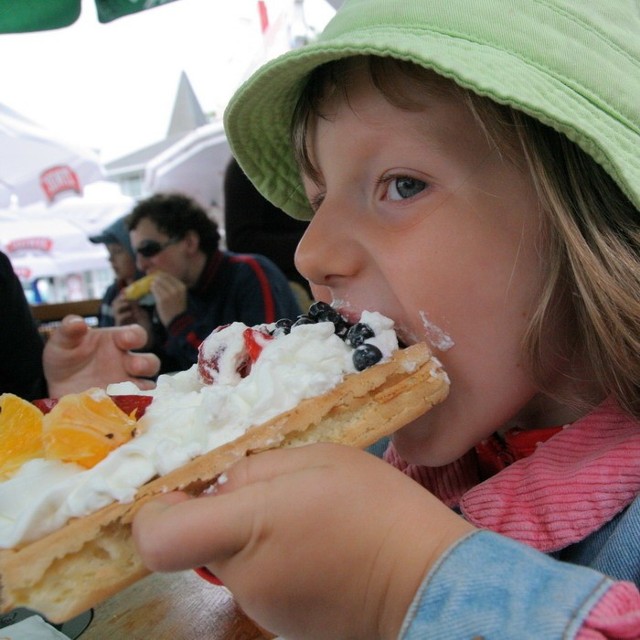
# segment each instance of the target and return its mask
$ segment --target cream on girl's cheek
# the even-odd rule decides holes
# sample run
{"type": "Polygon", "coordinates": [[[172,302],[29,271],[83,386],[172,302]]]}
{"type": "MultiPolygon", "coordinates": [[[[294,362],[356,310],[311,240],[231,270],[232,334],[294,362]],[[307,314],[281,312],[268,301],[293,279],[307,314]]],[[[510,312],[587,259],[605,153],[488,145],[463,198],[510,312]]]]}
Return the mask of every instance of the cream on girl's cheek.
{"type": "Polygon", "coordinates": [[[419,314],[424,328],[426,341],[434,348],[440,351],[447,351],[455,345],[453,339],[440,328],[430,321],[425,311],[420,311],[419,314]]]}

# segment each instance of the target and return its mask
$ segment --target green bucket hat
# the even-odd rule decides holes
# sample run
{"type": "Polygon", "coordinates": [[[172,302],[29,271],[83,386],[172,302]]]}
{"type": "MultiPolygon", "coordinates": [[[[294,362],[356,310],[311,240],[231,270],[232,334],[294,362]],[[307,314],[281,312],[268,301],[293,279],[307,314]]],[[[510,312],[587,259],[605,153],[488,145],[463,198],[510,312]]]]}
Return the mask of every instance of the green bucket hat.
{"type": "Polygon", "coordinates": [[[307,75],[322,63],[350,56],[368,54],[400,58],[431,69],[470,90],[520,110],[565,134],[604,167],[635,205],[640,209],[640,10],[637,0],[347,0],[316,42],[278,57],[260,68],[233,96],[225,113],[226,132],[234,155],[257,188],[272,202],[294,217],[305,219],[312,217],[294,160],[290,140],[290,126],[293,110],[307,75]]]}

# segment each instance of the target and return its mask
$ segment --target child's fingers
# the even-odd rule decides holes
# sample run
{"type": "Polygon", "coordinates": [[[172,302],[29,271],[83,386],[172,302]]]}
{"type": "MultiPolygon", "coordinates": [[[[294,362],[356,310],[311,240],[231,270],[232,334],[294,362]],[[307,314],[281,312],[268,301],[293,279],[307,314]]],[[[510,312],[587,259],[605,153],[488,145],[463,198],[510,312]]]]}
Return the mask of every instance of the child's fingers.
{"type": "Polygon", "coordinates": [[[146,331],[141,325],[135,324],[128,325],[107,329],[107,331],[112,331],[114,335],[113,337],[115,345],[120,349],[124,351],[143,348],[147,341],[147,335],[146,331]]]}
{"type": "Polygon", "coordinates": [[[226,560],[242,550],[250,542],[256,519],[256,510],[252,507],[261,503],[259,488],[249,487],[242,491],[249,493],[240,497],[231,494],[193,499],[175,498],[173,493],[143,505],[134,520],[133,529],[134,540],[145,565],[153,571],[177,571],[226,560]]]}
{"type": "MultiPolygon", "coordinates": [[[[160,367],[160,360],[155,354],[149,353],[129,353],[124,355],[125,369],[130,376],[138,378],[149,378],[156,375],[160,367]]],[[[155,383],[150,380],[145,380],[141,379],[136,381],[137,385],[143,389],[151,389],[155,387],[155,383]]]]}
{"type": "Polygon", "coordinates": [[[239,553],[255,540],[261,538],[260,531],[265,528],[284,498],[304,481],[300,478],[319,466],[318,453],[321,460],[339,446],[323,451],[328,445],[315,445],[310,447],[263,452],[241,460],[219,479],[216,495],[190,500],[172,498],[173,493],[144,505],[135,518],[133,531],[136,544],[145,564],[152,570],[165,571],[181,570],[207,564],[223,563],[239,553]],[[275,487],[271,481],[283,478],[286,482],[275,487]]]}
{"type": "Polygon", "coordinates": [[[286,475],[308,470],[312,467],[319,468],[323,466],[323,459],[329,463],[334,464],[341,449],[346,449],[344,445],[328,444],[314,444],[294,448],[269,450],[244,458],[228,470],[218,481],[218,494],[226,493],[254,483],[269,481],[286,475]]]}
{"type": "Polygon", "coordinates": [[[64,317],[60,327],[52,335],[50,339],[58,346],[62,348],[72,348],[76,346],[87,332],[89,328],[82,317],[74,314],[71,314],[64,317]]]}

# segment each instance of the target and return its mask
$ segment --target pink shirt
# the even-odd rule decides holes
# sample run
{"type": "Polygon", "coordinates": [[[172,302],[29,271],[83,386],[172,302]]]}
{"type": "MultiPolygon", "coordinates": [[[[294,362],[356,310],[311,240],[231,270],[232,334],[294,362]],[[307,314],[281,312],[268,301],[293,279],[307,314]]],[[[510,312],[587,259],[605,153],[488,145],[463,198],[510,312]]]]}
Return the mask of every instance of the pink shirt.
{"type": "MultiPolygon", "coordinates": [[[[545,552],[556,551],[581,540],[600,528],[631,503],[640,492],[640,425],[610,401],[606,401],[591,413],[574,423],[566,426],[548,440],[538,445],[532,454],[515,462],[487,480],[480,481],[476,451],[472,451],[450,465],[437,468],[424,467],[404,462],[391,444],[385,455],[385,459],[436,495],[447,505],[459,507],[466,519],[477,527],[497,532],[545,552]]],[[[619,582],[614,585],[593,609],[578,636],[580,640],[607,637],[637,639],[640,626],[640,594],[634,584],[619,582]]]]}

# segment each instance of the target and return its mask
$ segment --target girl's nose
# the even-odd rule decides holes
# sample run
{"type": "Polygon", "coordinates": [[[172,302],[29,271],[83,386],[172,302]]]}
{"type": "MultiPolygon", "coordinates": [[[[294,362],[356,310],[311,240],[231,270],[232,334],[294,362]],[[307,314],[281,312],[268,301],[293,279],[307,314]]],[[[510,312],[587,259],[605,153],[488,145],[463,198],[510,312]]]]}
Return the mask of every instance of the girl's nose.
{"type": "Polygon", "coordinates": [[[330,213],[326,201],[314,216],[298,245],[295,256],[295,264],[300,273],[314,285],[333,287],[345,279],[355,275],[358,269],[359,251],[357,242],[351,234],[352,230],[346,218],[330,213]]]}

